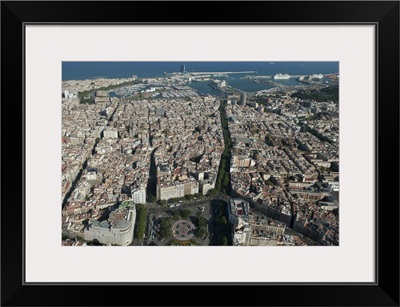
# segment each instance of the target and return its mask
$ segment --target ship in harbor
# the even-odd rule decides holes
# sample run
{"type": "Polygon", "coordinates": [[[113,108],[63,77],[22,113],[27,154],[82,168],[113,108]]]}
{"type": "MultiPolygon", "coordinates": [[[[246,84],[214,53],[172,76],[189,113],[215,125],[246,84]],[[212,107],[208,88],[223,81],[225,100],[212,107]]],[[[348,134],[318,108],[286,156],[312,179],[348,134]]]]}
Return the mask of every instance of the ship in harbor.
{"type": "Polygon", "coordinates": [[[279,73],[273,76],[275,77],[272,78],[277,79],[290,79],[290,75],[286,74],[283,74],[279,73]]]}

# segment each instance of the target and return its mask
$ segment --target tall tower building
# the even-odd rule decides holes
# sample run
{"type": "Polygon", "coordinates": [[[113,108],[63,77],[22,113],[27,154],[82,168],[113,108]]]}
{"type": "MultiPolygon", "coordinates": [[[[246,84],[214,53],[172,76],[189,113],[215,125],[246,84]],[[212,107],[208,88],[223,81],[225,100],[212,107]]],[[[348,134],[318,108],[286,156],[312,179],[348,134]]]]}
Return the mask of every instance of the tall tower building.
{"type": "Polygon", "coordinates": [[[246,103],[246,98],[247,100],[246,96],[246,92],[242,92],[241,94],[240,103],[241,105],[245,105],[246,103]]]}
{"type": "Polygon", "coordinates": [[[181,67],[181,72],[182,74],[186,72],[185,68],[185,64],[182,64],[181,67]]]}

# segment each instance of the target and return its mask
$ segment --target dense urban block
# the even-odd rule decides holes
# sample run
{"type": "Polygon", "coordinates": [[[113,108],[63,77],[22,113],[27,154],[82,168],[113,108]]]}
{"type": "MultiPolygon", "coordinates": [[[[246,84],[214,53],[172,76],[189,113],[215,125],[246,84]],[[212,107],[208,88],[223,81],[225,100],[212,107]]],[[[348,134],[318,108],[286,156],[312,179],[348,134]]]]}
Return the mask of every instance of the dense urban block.
{"type": "Polygon", "coordinates": [[[62,183],[62,244],[66,246],[99,245],[190,245],[278,246],[339,245],[339,72],[291,74],[287,73],[265,74],[254,70],[204,71],[193,71],[189,64],[176,63],[176,72],[161,72],[153,77],[140,77],[139,73],[126,78],[110,78],[78,80],[63,80],[61,95],[62,115],[62,156],[61,161],[62,183]]]}

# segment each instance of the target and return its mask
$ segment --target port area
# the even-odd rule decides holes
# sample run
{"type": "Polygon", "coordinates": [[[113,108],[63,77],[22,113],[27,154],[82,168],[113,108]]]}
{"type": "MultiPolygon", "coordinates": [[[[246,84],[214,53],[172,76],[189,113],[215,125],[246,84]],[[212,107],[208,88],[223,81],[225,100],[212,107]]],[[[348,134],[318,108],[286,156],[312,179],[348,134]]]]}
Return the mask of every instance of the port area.
{"type": "Polygon", "coordinates": [[[279,74],[275,75],[247,75],[240,78],[250,80],[256,83],[260,83],[272,86],[272,89],[262,90],[252,94],[259,95],[264,94],[269,92],[273,92],[283,90],[283,91],[298,90],[318,90],[334,85],[338,85],[338,81],[339,77],[338,74],[329,74],[303,75],[286,75],[279,74]],[[294,82],[291,84],[287,82],[294,82]]]}

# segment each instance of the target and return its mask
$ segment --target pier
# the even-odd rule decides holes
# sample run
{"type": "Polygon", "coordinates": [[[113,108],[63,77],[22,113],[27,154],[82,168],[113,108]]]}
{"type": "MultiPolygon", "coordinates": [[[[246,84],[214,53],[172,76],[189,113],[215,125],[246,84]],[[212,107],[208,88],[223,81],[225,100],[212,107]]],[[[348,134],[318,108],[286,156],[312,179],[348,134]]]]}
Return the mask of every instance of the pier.
{"type": "Polygon", "coordinates": [[[236,74],[253,73],[257,73],[257,71],[239,71],[235,72],[187,72],[187,74],[192,75],[209,75],[226,74],[236,74]]]}

